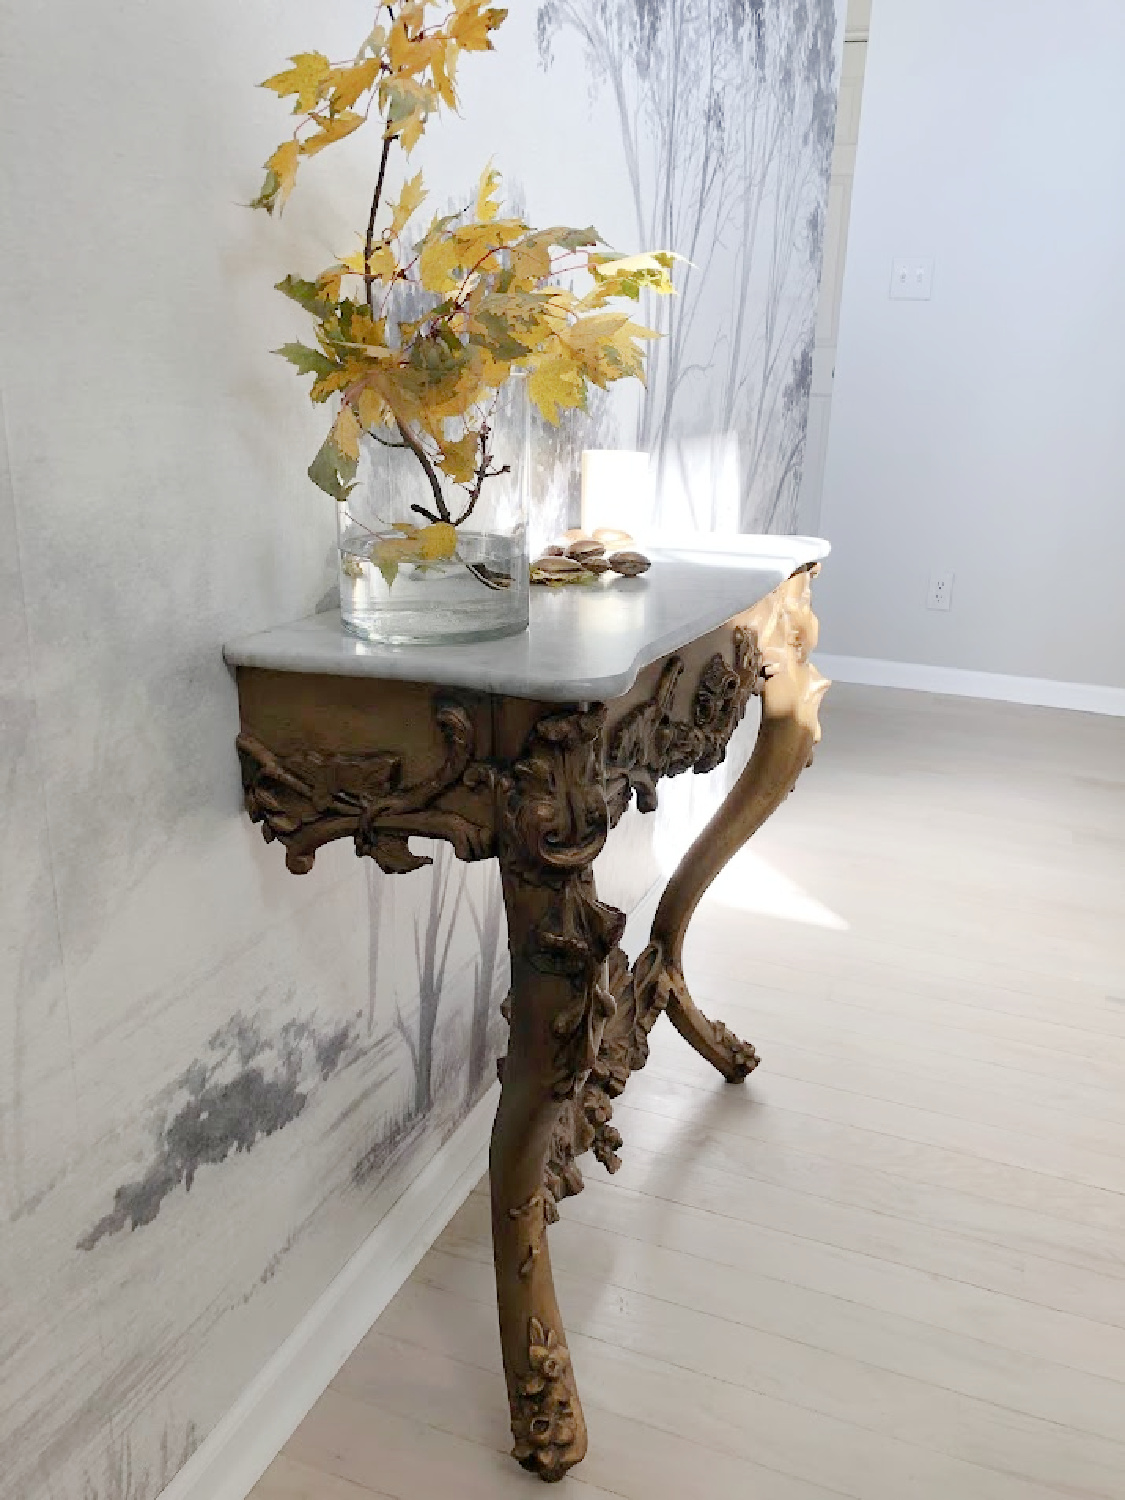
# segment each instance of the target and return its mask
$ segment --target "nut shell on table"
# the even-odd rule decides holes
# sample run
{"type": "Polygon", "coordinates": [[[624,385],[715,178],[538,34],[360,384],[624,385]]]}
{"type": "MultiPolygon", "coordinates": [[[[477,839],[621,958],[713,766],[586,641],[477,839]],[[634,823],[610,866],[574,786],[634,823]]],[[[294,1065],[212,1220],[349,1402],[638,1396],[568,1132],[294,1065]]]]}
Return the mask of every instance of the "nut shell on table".
{"type": "Polygon", "coordinates": [[[600,558],[606,553],[606,547],[602,542],[589,538],[580,538],[569,545],[566,550],[566,555],[585,565],[593,558],[600,558]]]}
{"type": "Polygon", "coordinates": [[[581,564],[574,559],[563,555],[546,555],[536,560],[532,565],[533,571],[548,577],[571,577],[583,571],[581,564]]]}
{"type": "Polygon", "coordinates": [[[650,559],[642,553],[630,550],[615,552],[608,558],[609,566],[618,574],[628,577],[635,577],[647,571],[651,565],[650,559]]]}
{"type": "Polygon", "coordinates": [[[597,528],[593,533],[593,539],[604,544],[607,549],[611,547],[622,548],[634,540],[633,536],[627,532],[616,528],[597,528]]]}
{"type": "Polygon", "coordinates": [[[612,571],[608,558],[601,556],[593,556],[582,559],[582,567],[587,571],[596,575],[601,575],[612,571]]]}

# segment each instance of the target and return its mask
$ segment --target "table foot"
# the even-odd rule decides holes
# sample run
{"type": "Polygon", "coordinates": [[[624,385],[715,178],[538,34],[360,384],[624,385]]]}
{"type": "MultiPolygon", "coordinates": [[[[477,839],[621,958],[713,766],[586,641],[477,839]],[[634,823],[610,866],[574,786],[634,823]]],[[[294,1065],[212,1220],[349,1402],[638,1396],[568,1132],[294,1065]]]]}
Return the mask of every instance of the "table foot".
{"type": "Polygon", "coordinates": [[[759,1064],[759,1057],[754,1047],[741,1039],[720,1020],[712,1021],[699,1010],[692,998],[681,973],[677,967],[669,970],[671,994],[667,1006],[668,1018],[683,1038],[730,1083],[741,1083],[759,1064]]]}

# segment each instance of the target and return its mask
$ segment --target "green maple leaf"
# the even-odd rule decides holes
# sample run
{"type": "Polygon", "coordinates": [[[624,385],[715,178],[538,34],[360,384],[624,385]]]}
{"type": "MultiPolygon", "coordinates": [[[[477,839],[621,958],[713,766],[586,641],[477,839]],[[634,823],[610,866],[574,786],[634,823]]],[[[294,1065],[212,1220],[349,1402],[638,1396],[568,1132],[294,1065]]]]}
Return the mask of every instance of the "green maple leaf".
{"type": "Polygon", "coordinates": [[[296,341],[284,345],[275,352],[295,366],[299,374],[314,373],[319,379],[329,375],[336,367],[334,363],[318,350],[308,347],[296,341]]]}
{"type": "Polygon", "coordinates": [[[357,461],[344,455],[330,436],[325,441],[307,471],[312,482],[337,501],[345,501],[353,485],[357,468],[357,461]]]}
{"type": "Polygon", "coordinates": [[[499,314],[486,311],[479,314],[477,321],[485,328],[486,334],[471,334],[470,342],[486,347],[496,359],[509,363],[522,358],[530,352],[530,348],[514,338],[506,322],[499,314]]]}
{"type": "Polygon", "coordinates": [[[313,316],[319,319],[324,319],[335,313],[337,304],[325,297],[323,289],[315,282],[288,275],[282,281],[276,284],[276,289],[295,301],[313,316]]]}

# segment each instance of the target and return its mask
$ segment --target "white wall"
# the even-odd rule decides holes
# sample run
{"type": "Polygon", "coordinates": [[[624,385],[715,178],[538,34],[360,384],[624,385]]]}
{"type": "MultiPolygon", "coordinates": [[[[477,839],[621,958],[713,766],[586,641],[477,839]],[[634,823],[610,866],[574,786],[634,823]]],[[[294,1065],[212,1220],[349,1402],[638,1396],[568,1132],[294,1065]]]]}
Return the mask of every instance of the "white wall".
{"type": "Polygon", "coordinates": [[[821,528],[836,548],[821,581],[822,647],[829,652],[1115,686],[1125,685],[1125,197],[1125,4],[1105,0],[875,0],[867,67],[821,528]],[[888,294],[892,258],[933,256],[937,266],[931,302],[891,301],[888,294]],[[926,611],[927,574],[937,567],[957,572],[951,613],[926,611]]]}

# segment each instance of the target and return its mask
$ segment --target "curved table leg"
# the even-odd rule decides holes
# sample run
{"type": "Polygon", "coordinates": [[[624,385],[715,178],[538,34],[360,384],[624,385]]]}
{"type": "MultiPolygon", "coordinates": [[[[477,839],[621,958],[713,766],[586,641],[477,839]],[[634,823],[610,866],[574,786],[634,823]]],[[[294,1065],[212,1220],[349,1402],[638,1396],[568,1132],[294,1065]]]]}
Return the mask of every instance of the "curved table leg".
{"type": "Polygon", "coordinates": [[[646,966],[666,990],[667,1014],[680,1034],[730,1082],[740,1082],[758,1065],[754,1047],[739,1040],[722,1022],[712,1022],[695,1006],[682,974],[682,948],[690,920],[704,893],[730,860],[786,798],[811,758],[820,734],[818,718],[819,702],[830,683],[809,663],[808,654],[816,645],[818,629],[811,607],[809,572],[796,575],[765,603],[766,611],[751,622],[757,633],[764,666],[761,727],[751,758],[717,813],[688,850],[664,892],[654,920],[646,966]]]}
{"type": "Polygon", "coordinates": [[[551,1143],[566,1101],[576,1097],[596,1059],[607,1017],[615,1005],[606,985],[606,959],[623,934],[624,914],[597,901],[590,865],[606,840],[608,816],[600,774],[600,744],[604,710],[549,715],[536,723],[525,750],[502,789],[500,855],[512,961],[509,1050],[502,1066],[502,1093],[493,1133],[490,1161],[493,1239],[502,1350],[515,1442],[513,1453],[520,1463],[546,1481],[558,1481],[586,1452],[586,1430],[554,1289],[545,1232],[558,1210],[543,1182],[551,1143]]]}

